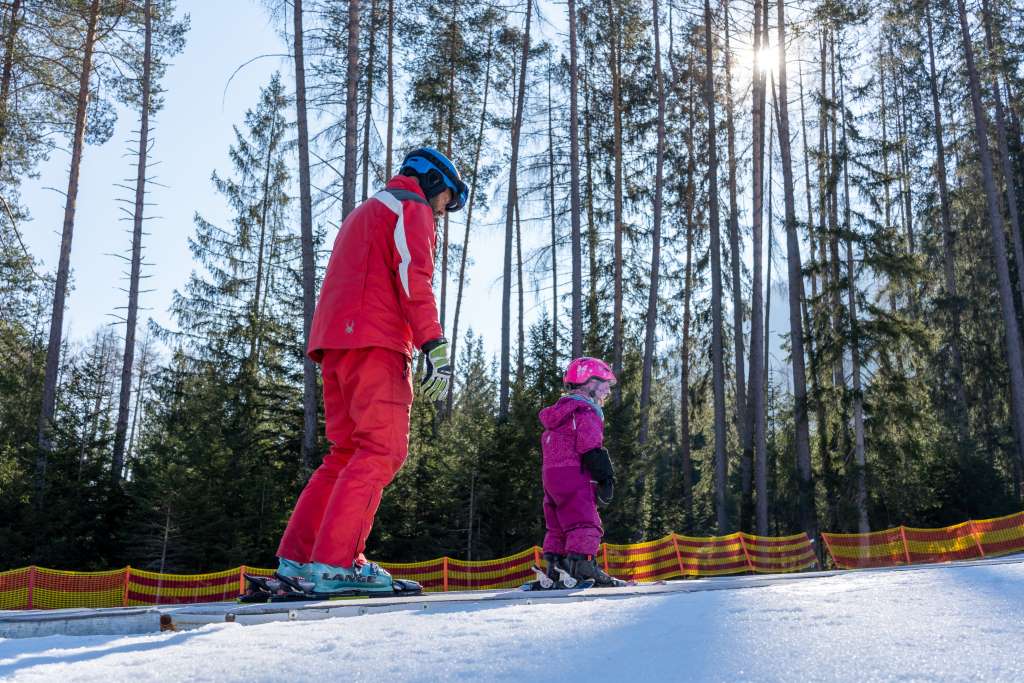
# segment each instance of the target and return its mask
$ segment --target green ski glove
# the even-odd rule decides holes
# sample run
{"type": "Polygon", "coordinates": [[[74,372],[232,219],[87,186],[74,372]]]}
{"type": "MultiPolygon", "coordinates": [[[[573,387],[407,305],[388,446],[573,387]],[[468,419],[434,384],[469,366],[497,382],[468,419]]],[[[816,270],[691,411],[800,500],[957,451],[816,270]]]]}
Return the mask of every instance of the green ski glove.
{"type": "Polygon", "coordinates": [[[421,387],[424,397],[431,402],[438,401],[445,397],[451,377],[451,366],[449,360],[449,342],[443,337],[425,343],[421,350],[425,353],[426,366],[426,373],[421,382],[421,387]]]}

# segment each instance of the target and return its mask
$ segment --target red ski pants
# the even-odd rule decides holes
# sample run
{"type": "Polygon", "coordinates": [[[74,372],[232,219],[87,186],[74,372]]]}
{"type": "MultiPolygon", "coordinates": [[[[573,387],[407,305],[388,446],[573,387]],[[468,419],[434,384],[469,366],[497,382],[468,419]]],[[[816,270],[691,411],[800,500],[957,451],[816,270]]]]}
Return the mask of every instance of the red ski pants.
{"type": "Polygon", "coordinates": [[[345,350],[325,350],[322,362],[326,432],[331,448],[302,491],[277,551],[277,556],[300,562],[317,562],[337,566],[350,566],[363,551],[385,486],[389,484],[407,458],[410,426],[410,410],[413,398],[411,372],[407,356],[389,349],[371,347],[345,350]]]}

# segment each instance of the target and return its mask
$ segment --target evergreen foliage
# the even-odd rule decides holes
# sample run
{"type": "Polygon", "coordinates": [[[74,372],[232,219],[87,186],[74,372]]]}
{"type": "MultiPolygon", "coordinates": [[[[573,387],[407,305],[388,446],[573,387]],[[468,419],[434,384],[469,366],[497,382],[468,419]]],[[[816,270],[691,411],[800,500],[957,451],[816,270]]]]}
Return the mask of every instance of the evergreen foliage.
{"type": "MultiPolygon", "coordinates": [[[[508,322],[508,411],[499,404],[501,359],[487,352],[497,341],[458,329],[452,398],[441,411],[419,399],[413,404],[409,458],[385,493],[369,543],[372,558],[398,562],[442,556],[474,560],[506,555],[540,542],[543,532],[539,410],[557,400],[572,338],[569,94],[575,83],[579,109],[582,346],[584,354],[622,361],[616,398],[606,408],[606,440],[617,471],[615,501],[602,512],[607,542],[634,542],[674,531],[700,536],[754,525],[749,502],[766,502],[768,533],[789,534],[808,528],[808,494],[820,529],[841,532],[898,525],[933,526],[1020,510],[1024,464],[1014,420],[1011,365],[985,190],[991,180],[1008,228],[1006,263],[1015,302],[1024,290],[1009,202],[1023,198],[1024,23],[1011,0],[987,0],[968,14],[982,105],[990,119],[994,177],[987,179],[979,158],[957,3],[946,0],[802,0],[786,4],[787,90],[769,76],[763,124],[766,346],[750,349],[753,282],[750,268],[755,141],[751,5],[728,3],[731,99],[727,95],[723,4],[709,3],[712,31],[705,37],[703,3],[662,2],[657,23],[648,4],[614,0],[576,0],[579,54],[577,80],[569,73],[567,37],[551,29],[562,6],[533,4],[524,92],[519,92],[527,2],[467,3],[307,0],[304,4],[314,230],[320,274],[340,215],[346,140],[355,139],[371,195],[408,148],[427,143],[450,152],[474,190],[473,206],[439,224],[435,285],[450,335],[468,280],[462,266],[509,216],[525,247],[504,276],[533,310],[508,322]],[[666,138],[660,267],[647,437],[641,441],[641,392],[650,277],[658,106],[652,32],[660,25],[666,138]],[[783,197],[798,241],[813,489],[798,474],[783,197]],[[764,400],[767,488],[750,490],[734,379],[751,354],[768,358],[764,400]],[[738,253],[722,238],[724,296],[712,297],[710,191],[718,191],[722,231],[729,229],[729,189],[738,197],[738,253]],[[724,375],[726,490],[715,489],[714,321],[721,315],[724,375]],[[346,117],[350,15],[359,6],[359,117],[346,117]],[[510,192],[511,137],[520,136],[515,193],[510,192]],[[789,139],[784,165],[778,132],[786,108],[789,139]],[[727,152],[729,108],[735,121],[735,151],[727,152]],[[718,176],[709,179],[710,149],[719,150],[718,176]],[[739,295],[741,328],[732,323],[733,292],[739,295]],[[716,135],[703,96],[710,84],[716,135]],[[737,334],[747,357],[732,354],[737,334]],[[730,189],[729,163],[739,170],[730,189]]],[[[53,433],[42,490],[37,488],[37,434],[55,278],[21,242],[32,215],[19,199],[20,184],[74,127],[84,26],[90,3],[7,1],[0,6],[0,443],[0,570],[30,563],[85,570],[122,565],[186,572],[272,563],[278,540],[309,471],[303,459],[303,291],[291,76],[275,75],[257,95],[211,184],[231,216],[223,223],[197,214],[189,241],[196,270],[174,295],[172,328],[152,330],[135,363],[124,482],[112,484],[111,467],[122,355],[119,337],[108,329],[60,343],[53,433]]],[[[114,101],[139,104],[139,3],[103,3],[85,139],[103,145],[112,131],[114,101]],[[109,48],[117,37],[132,49],[109,48]]],[[[188,26],[169,0],[160,0],[154,38],[164,59],[181,50],[188,26]]],[[[777,51],[777,4],[755,2],[768,13],[767,51],[777,51]]],[[[155,106],[176,96],[158,85],[167,62],[156,60],[155,106]]],[[[277,0],[265,4],[279,17],[292,11],[277,0]]],[[[320,415],[318,453],[327,448],[320,415]]]]}

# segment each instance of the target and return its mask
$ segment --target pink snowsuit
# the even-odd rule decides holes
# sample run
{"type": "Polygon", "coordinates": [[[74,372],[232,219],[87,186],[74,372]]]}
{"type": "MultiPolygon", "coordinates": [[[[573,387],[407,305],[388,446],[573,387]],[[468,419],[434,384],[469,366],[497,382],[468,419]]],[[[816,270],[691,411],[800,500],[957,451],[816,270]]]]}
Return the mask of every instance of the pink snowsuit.
{"type": "Polygon", "coordinates": [[[541,436],[543,457],[542,476],[544,491],[543,509],[547,531],[543,544],[543,551],[559,554],[578,553],[586,555],[596,555],[604,532],[596,504],[595,487],[590,474],[582,465],[581,455],[603,445],[603,420],[597,409],[583,397],[564,396],[555,404],[540,411],[539,418],[545,430],[541,436]]]}

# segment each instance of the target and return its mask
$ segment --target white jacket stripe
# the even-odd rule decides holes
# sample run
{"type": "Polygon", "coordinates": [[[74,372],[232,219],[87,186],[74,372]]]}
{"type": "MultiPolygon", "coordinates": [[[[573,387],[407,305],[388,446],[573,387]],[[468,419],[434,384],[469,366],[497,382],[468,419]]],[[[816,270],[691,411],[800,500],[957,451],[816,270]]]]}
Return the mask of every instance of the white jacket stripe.
{"type": "Polygon", "coordinates": [[[401,283],[407,297],[411,296],[410,292],[408,271],[411,263],[411,256],[406,237],[402,203],[387,191],[382,191],[375,194],[374,198],[381,202],[386,206],[398,217],[394,231],[394,242],[400,256],[399,275],[401,283]]]}

